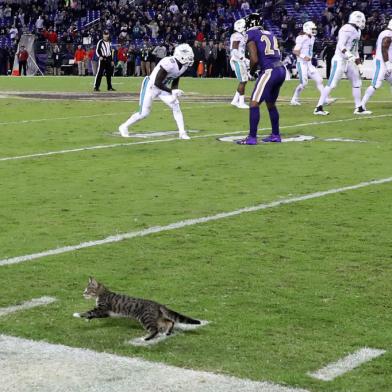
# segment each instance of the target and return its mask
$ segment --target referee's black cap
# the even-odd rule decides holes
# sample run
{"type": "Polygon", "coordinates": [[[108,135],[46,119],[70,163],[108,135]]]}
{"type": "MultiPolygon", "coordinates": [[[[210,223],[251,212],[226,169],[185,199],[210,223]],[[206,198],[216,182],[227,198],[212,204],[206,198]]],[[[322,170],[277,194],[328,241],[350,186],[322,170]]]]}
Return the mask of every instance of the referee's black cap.
{"type": "Polygon", "coordinates": [[[110,34],[108,30],[104,30],[103,33],[105,35],[109,35],[110,34]]]}

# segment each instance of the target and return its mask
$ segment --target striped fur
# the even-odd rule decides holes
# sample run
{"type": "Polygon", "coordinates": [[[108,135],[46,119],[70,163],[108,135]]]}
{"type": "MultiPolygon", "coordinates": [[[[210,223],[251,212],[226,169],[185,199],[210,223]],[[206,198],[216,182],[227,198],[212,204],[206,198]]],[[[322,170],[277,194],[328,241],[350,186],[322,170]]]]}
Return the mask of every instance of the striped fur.
{"type": "Polygon", "coordinates": [[[80,314],[74,314],[78,317],[82,317],[87,319],[111,317],[125,317],[134,319],[140,322],[149,333],[144,340],[149,340],[155,337],[159,333],[164,333],[169,336],[172,333],[175,323],[196,324],[200,324],[200,321],[186,316],[169,309],[165,306],[153,301],[132,297],[112,292],[103,285],[97,282],[94,278],[90,277],[87,287],[82,295],[87,299],[93,298],[96,299],[96,308],[80,314]]]}

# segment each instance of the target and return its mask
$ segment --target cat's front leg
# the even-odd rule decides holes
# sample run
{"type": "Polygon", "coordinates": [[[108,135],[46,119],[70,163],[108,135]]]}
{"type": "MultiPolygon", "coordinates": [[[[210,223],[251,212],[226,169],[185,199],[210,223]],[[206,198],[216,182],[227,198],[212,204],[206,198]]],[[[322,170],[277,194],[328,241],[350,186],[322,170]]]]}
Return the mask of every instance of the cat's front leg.
{"type": "Polygon", "coordinates": [[[77,318],[85,318],[88,320],[95,318],[102,318],[109,317],[109,315],[107,312],[107,311],[95,308],[91,310],[83,313],[74,313],[73,316],[77,318]]]}

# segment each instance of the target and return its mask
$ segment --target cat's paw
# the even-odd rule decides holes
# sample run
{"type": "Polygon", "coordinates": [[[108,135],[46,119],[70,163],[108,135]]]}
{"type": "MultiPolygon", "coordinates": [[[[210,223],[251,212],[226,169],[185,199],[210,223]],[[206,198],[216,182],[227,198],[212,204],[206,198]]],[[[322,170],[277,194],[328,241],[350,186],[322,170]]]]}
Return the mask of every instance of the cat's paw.
{"type": "Polygon", "coordinates": [[[73,313],[73,317],[77,318],[81,318],[81,314],[79,313],[73,313]]]}

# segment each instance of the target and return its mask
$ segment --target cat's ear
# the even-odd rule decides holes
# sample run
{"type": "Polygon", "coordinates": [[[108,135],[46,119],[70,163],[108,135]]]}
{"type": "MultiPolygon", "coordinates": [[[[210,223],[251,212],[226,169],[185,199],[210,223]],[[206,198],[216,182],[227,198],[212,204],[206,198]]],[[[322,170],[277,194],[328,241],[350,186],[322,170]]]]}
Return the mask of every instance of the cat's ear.
{"type": "Polygon", "coordinates": [[[91,284],[95,286],[99,285],[98,284],[98,283],[94,277],[89,277],[89,284],[91,284]]]}

